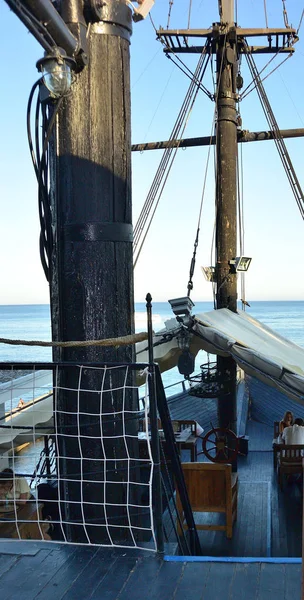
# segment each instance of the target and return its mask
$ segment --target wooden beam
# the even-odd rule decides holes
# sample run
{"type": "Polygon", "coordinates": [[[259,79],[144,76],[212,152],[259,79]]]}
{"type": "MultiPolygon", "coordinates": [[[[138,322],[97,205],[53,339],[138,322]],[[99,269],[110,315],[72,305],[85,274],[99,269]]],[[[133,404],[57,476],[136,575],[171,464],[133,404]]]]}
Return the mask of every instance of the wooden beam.
{"type": "MultiPolygon", "coordinates": [[[[171,140],[154,142],[150,142],[139,144],[132,144],[132,152],[143,152],[149,150],[161,150],[167,148],[175,148],[177,147],[182,148],[204,146],[215,144],[215,136],[204,136],[206,137],[187,138],[180,140],[171,140]]],[[[237,132],[237,142],[241,143],[257,141],[273,140],[275,137],[273,131],[251,132],[242,130],[237,132]]],[[[280,134],[282,138],[289,138],[304,137],[304,128],[281,130],[280,134]]]]}
{"type": "MultiPolygon", "coordinates": [[[[180,29],[172,30],[160,28],[157,32],[157,37],[165,36],[166,37],[184,36],[189,38],[192,37],[204,37],[209,38],[213,37],[215,31],[218,35],[221,31],[218,25],[217,25],[211,29],[180,29]]],[[[263,29],[241,28],[237,27],[235,30],[237,36],[242,37],[254,37],[265,36],[278,35],[297,36],[297,31],[292,28],[261,28],[263,29]]]]}

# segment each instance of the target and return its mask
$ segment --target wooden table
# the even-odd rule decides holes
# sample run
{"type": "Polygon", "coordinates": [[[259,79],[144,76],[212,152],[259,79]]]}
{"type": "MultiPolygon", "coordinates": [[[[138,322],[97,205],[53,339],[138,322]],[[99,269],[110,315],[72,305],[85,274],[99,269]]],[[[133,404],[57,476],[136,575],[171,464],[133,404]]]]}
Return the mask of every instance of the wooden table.
{"type": "Polygon", "coordinates": [[[38,503],[35,501],[29,501],[24,505],[19,507],[17,511],[17,519],[18,529],[15,521],[16,517],[15,512],[0,513],[0,538],[25,539],[44,539],[51,540],[50,536],[46,532],[49,527],[49,523],[42,520],[41,513],[43,505],[42,503],[38,503]],[[40,527],[37,522],[39,519],[40,527]]]}
{"type": "MultiPolygon", "coordinates": [[[[191,456],[191,462],[195,462],[197,457],[196,446],[197,438],[194,436],[192,434],[191,428],[187,428],[175,434],[175,440],[180,455],[182,449],[190,450],[191,456]]],[[[146,432],[138,432],[139,450],[140,458],[149,458],[147,443],[147,436],[146,432]]],[[[165,449],[166,443],[164,437],[161,435],[162,431],[160,431],[160,441],[164,448],[165,454],[167,454],[165,449]]],[[[149,432],[149,441],[151,438],[149,432]]]]}

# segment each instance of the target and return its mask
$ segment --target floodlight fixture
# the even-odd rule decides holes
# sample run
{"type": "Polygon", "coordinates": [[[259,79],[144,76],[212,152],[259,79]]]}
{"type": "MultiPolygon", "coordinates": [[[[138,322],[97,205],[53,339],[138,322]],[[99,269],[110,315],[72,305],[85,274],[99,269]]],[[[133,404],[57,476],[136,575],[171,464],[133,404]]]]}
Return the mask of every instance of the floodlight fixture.
{"type": "Polygon", "coordinates": [[[205,279],[209,282],[215,282],[216,280],[216,271],[215,267],[212,266],[208,267],[203,267],[202,265],[201,269],[204,275],[205,279]]]}
{"type": "Polygon", "coordinates": [[[49,91],[52,98],[58,98],[66,94],[69,90],[73,81],[73,76],[72,71],[76,66],[76,61],[73,59],[67,56],[64,50],[56,47],[53,53],[47,54],[41,59],[37,61],[36,66],[38,70],[42,73],[43,79],[43,83],[49,91]]]}
{"type": "Polygon", "coordinates": [[[127,0],[127,3],[132,5],[134,11],[133,16],[133,21],[137,22],[138,21],[145,19],[153,7],[154,6],[155,0],[136,0],[139,6],[138,8],[135,8],[131,0],[127,0]]]}
{"type": "Polygon", "coordinates": [[[169,304],[170,303],[173,313],[177,316],[190,316],[194,305],[193,301],[187,296],[188,297],[184,297],[168,300],[169,304]]]}
{"type": "Polygon", "coordinates": [[[239,256],[241,257],[237,257],[234,259],[229,261],[229,265],[233,265],[235,271],[240,272],[246,272],[249,268],[252,259],[251,257],[239,256]]]}

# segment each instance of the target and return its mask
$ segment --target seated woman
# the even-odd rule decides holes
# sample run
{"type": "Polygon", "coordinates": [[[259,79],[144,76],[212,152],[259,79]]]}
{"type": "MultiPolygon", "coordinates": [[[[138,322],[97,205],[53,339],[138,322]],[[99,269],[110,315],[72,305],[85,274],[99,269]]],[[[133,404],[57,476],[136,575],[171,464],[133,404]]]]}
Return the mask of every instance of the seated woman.
{"type": "Polygon", "coordinates": [[[294,420],[292,412],[288,411],[284,414],[284,415],[283,419],[280,421],[279,426],[279,433],[282,434],[284,429],[287,427],[292,426],[294,422],[294,420]]]}
{"type": "Polygon", "coordinates": [[[8,506],[12,507],[15,503],[18,505],[24,505],[30,497],[31,495],[30,489],[26,479],[23,477],[19,477],[15,475],[12,469],[6,467],[0,474],[0,512],[8,506]]]}

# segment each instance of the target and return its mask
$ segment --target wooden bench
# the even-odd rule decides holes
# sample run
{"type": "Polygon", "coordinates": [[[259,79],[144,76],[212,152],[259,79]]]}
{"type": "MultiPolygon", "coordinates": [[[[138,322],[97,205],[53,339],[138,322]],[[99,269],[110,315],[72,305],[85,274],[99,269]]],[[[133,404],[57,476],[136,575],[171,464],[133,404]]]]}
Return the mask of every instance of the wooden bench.
{"type": "Polygon", "coordinates": [[[302,474],[302,463],[304,455],[304,445],[296,445],[278,444],[277,455],[277,463],[278,481],[281,488],[283,487],[283,479],[285,475],[302,474]]]}
{"type": "MultiPolygon", "coordinates": [[[[233,524],[237,517],[238,477],[237,473],[232,473],[231,465],[215,463],[182,463],[182,467],[189,498],[193,513],[199,512],[210,513],[225,513],[225,525],[211,524],[196,524],[197,529],[206,530],[225,530],[227,538],[232,538],[232,532],[233,524]]],[[[183,529],[187,529],[179,494],[177,490],[177,510],[183,529]]],[[[178,532],[181,533],[181,527],[178,521],[178,532]]]]}
{"type": "Polygon", "coordinates": [[[20,507],[17,511],[17,525],[15,519],[15,512],[7,513],[0,513],[0,538],[25,539],[43,539],[50,540],[51,538],[46,532],[49,528],[49,522],[42,521],[41,513],[43,505],[42,503],[37,503],[36,500],[29,500],[25,505],[20,507]]]}

